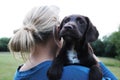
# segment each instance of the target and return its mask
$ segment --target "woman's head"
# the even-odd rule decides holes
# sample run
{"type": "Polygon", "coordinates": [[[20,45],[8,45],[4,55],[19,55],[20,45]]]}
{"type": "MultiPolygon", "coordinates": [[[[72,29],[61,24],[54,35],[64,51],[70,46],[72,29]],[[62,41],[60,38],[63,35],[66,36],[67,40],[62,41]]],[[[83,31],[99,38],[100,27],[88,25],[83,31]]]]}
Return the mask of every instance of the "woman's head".
{"type": "Polygon", "coordinates": [[[33,47],[38,44],[43,44],[47,43],[47,41],[51,38],[53,38],[53,28],[58,26],[59,24],[59,15],[58,17],[59,8],[58,8],[55,6],[40,6],[42,7],[37,7],[33,8],[30,12],[29,11],[25,18],[23,22],[23,24],[22,28],[18,29],[19,30],[14,31],[14,35],[11,39],[8,45],[9,45],[9,49],[13,52],[19,52],[24,53],[22,52],[30,51],[31,48],[35,48],[33,47]]]}

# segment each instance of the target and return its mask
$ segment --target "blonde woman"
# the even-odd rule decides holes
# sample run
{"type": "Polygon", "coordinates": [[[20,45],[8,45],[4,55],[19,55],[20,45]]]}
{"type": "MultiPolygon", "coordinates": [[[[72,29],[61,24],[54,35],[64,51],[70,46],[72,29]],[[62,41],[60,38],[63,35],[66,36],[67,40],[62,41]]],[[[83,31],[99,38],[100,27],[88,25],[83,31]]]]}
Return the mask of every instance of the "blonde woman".
{"type": "Polygon", "coordinates": [[[59,8],[55,6],[42,6],[40,7],[36,7],[31,10],[26,16],[23,22],[23,26],[19,29],[14,31],[14,35],[11,39],[8,45],[11,52],[15,54],[15,52],[20,52],[23,59],[27,59],[25,63],[18,68],[15,75],[15,80],[47,80],[46,73],[47,69],[49,66],[54,56],[56,56],[56,55],[58,48],[59,40],[57,44],[56,43],[57,40],[54,41],[53,32],[53,28],[59,26],[59,18],[58,14],[59,12],[59,8]],[[26,56],[26,51],[28,55],[28,57],[26,57],[26,56]]]}
{"type": "MultiPolygon", "coordinates": [[[[11,39],[8,45],[9,45],[9,48],[12,53],[17,54],[14,52],[19,52],[23,58],[23,59],[27,59],[23,65],[19,66],[15,73],[14,80],[48,80],[47,75],[48,68],[49,68],[52,62],[52,61],[61,47],[62,43],[59,40],[59,38],[56,38],[54,32],[57,32],[52,29],[56,29],[57,30],[58,25],[59,27],[59,18],[58,14],[59,12],[59,8],[55,6],[40,6],[42,7],[37,7],[32,9],[26,16],[23,22],[23,26],[19,29],[14,32],[14,36],[11,39]],[[28,57],[24,56],[26,55],[25,53],[27,52],[28,57]]],[[[64,67],[63,74],[61,80],[88,80],[89,68],[81,66],[69,65],[71,66],[68,66],[64,67]]],[[[109,80],[111,77],[111,80],[117,80],[113,74],[105,67],[103,63],[100,62],[101,69],[103,70],[104,76],[103,80],[107,77],[107,80],[109,80]]]]}

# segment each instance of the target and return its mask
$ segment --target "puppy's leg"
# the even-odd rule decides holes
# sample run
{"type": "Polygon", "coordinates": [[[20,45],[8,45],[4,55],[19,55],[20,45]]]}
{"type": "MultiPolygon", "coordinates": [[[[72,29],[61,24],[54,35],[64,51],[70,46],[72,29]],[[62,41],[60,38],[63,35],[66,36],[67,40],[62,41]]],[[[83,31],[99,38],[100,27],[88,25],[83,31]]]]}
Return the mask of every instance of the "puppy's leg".
{"type": "Polygon", "coordinates": [[[60,80],[61,78],[62,73],[63,69],[63,62],[60,60],[62,59],[56,58],[53,62],[47,73],[49,80],[60,80]]]}
{"type": "Polygon", "coordinates": [[[68,63],[67,54],[67,49],[65,48],[67,48],[65,44],[60,51],[57,57],[53,60],[52,64],[47,73],[49,80],[60,80],[62,75],[64,65],[68,63]],[[65,55],[65,53],[66,53],[66,54],[65,55]]]}
{"type": "Polygon", "coordinates": [[[100,68],[99,69],[98,65],[92,65],[94,66],[90,67],[89,80],[102,80],[102,72],[100,68]]]}

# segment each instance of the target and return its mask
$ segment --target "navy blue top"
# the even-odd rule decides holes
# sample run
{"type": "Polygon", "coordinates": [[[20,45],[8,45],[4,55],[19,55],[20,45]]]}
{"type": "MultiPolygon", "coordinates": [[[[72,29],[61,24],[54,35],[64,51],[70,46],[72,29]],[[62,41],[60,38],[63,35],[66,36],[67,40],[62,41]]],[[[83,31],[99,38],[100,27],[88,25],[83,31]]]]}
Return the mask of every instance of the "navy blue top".
{"type": "MultiPolygon", "coordinates": [[[[26,71],[19,71],[19,70],[21,66],[20,65],[16,72],[14,78],[14,80],[48,80],[46,73],[47,75],[47,71],[50,66],[52,62],[53,61],[47,61],[43,62],[32,68],[26,71]]],[[[64,70],[63,71],[61,80],[88,80],[89,70],[89,68],[82,66],[75,65],[72,65],[64,67],[64,70]]],[[[118,80],[110,71],[109,69],[105,67],[105,65],[101,62],[99,63],[103,73],[103,77],[104,76],[102,80],[118,80]]]]}

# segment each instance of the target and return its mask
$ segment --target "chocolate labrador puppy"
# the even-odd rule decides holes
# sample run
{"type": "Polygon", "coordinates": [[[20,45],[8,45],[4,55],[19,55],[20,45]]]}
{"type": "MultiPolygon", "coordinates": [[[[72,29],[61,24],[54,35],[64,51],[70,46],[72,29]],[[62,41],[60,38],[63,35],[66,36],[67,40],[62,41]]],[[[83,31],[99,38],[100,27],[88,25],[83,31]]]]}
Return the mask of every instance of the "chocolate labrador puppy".
{"type": "Polygon", "coordinates": [[[58,32],[59,33],[55,34],[64,40],[63,43],[62,49],[60,51],[57,57],[54,59],[52,64],[48,71],[48,76],[49,80],[60,80],[62,75],[63,67],[69,65],[80,65],[85,66],[89,68],[90,68],[89,79],[90,80],[102,80],[102,71],[100,69],[98,62],[94,59],[93,54],[94,54],[92,48],[91,48],[89,43],[94,41],[98,39],[99,34],[96,28],[91,22],[88,17],[80,15],[72,15],[65,17],[62,21],[60,27],[58,32]]]}

